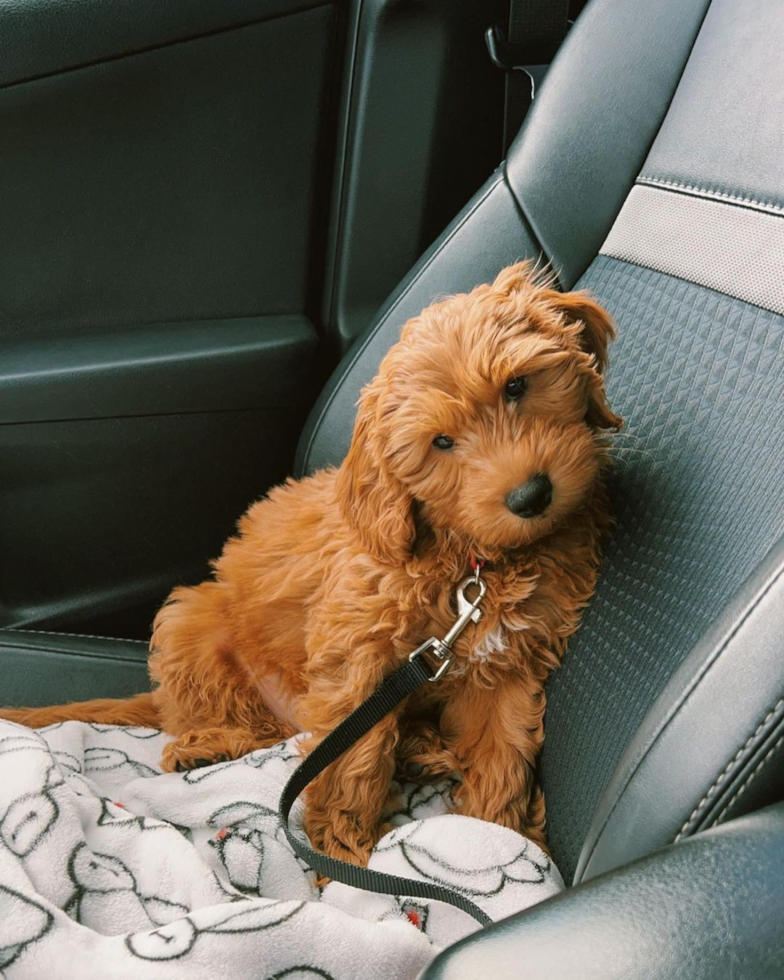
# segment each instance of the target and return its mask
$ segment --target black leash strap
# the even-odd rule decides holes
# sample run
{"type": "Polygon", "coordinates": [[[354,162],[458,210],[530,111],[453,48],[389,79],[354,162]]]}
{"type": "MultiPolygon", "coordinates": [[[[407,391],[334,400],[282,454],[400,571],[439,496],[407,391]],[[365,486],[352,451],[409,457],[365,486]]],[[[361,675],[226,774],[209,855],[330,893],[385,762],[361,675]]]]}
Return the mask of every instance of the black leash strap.
{"type": "Polygon", "coordinates": [[[485,926],[493,921],[475,904],[459,893],[445,887],[360,867],[318,852],[293,834],[289,826],[289,815],[295,800],[314,779],[411,693],[423,683],[432,680],[436,675],[421,655],[413,655],[410,660],[387,677],[380,686],[309,754],[288,780],[280,799],[279,816],[291,848],[312,868],[322,875],[360,889],[385,894],[409,896],[448,903],[469,914],[485,926]]]}

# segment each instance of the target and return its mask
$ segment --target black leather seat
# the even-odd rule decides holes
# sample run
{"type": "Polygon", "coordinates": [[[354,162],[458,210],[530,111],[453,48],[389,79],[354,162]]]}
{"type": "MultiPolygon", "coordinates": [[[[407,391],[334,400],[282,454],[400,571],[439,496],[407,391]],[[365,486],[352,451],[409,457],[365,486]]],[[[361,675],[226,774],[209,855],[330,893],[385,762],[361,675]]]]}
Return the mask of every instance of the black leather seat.
{"type": "MultiPolygon", "coordinates": [[[[784,807],[761,808],[784,800],[784,547],[781,537],[784,508],[784,397],[784,168],[781,157],[784,11],[770,0],[591,0],[560,52],[507,160],[409,274],[328,384],[300,442],[299,473],[341,460],[349,441],[358,390],[371,376],[405,321],[440,294],[469,289],[520,257],[547,256],[565,288],[588,287],[615,316],[620,331],[609,372],[609,394],[628,426],[618,440],[614,492],[617,521],[597,595],[560,669],[549,685],[542,773],[553,854],[566,879],[580,887],[449,949],[427,972],[427,977],[784,977],[784,807]]],[[[36,693],[17,671],[16,700],[30,702],[36,693]]],[[[136,683],[113,684],[114,663],[99,681],[104,694],[136,683]]]]}

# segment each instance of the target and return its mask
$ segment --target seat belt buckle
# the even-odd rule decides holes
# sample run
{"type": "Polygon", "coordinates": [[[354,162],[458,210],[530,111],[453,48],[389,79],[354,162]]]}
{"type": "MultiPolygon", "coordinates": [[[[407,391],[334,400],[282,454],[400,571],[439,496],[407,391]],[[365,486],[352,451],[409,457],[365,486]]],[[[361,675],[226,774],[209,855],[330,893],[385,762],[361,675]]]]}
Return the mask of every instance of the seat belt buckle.
{"type": "Polygon", "coordinates": [[[532,66],[550,64],[560,45],[560,38],[552,40],[537,39],[527,43],[513,43],[508,40],[506,32],[498,23],[486,28],[485,41],[489,56],[494,65],[505,72],[527,69],[532,66]]]}
{"type": "Polygon", "coordinates": [[[489,56],[493,64],[500,69],[507,72],[522,68],[525,63],[522,56],[522,46],[513,44],[508,41],[504,29],[497,23],[487,28],[485,35],[485,41],[489,56]]]}

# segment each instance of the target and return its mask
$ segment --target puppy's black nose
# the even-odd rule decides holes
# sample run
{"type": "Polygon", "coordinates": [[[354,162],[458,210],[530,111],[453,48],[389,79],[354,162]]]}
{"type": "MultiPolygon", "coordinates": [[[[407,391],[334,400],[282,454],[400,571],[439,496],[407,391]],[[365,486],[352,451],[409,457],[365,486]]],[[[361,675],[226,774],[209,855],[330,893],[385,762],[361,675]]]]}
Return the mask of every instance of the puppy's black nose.
{"type": "Polygon", "coordinates": [[[552,483],[546,474],[537,474],[523,484],[514,489],[506,496],[505,501],[510,511],[522,518],[530,518],[538,516],[543,513],[552,501],[552,483]]]}

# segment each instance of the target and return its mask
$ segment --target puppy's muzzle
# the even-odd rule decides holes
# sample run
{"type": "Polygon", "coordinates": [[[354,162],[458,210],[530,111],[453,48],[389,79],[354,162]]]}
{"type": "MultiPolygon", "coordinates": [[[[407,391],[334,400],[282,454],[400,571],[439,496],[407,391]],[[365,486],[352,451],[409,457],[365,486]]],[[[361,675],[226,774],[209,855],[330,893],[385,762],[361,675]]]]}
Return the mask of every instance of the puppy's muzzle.
{"type": "Polygon", "coordinates": [[[522,518],[531,518],[539,516],[545,511],[552,501],[552,484],[547,474],[537,474],[525,483],[512,490],[505,498],[506,505],[511,512],[522,518]]]}

